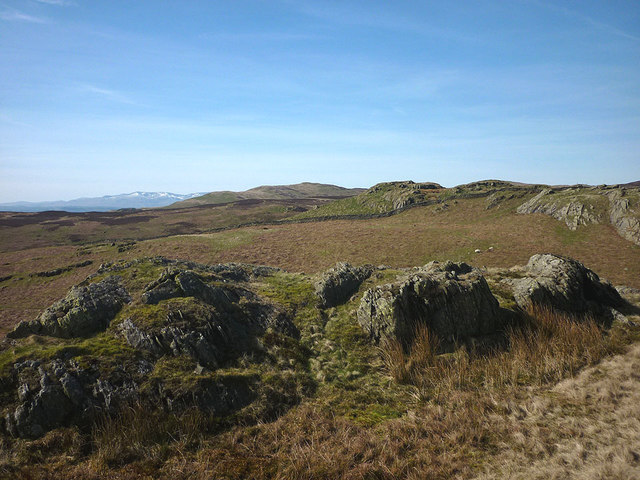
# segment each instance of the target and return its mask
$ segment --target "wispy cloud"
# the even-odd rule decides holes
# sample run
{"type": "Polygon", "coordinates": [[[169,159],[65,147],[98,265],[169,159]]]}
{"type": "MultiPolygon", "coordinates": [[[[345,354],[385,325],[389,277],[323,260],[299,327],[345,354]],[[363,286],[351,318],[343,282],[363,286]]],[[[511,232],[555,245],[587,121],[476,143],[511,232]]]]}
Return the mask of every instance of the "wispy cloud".
{"type": "Polygon", "coordinates": [[[132,105],[137,105],[139,104],[126,95],[122,93],[115,90],[109,89],[104,88],[89,84],[80,84],[79,89],[84,92],[89,93],[95,94],[102,97],[115,102],[132,105]]]}
{"type": "Polygon", "coordinates": [[[236,33],[227,33],[221,32],[219,33],[202,33],[199,37],[204,40],[242,41],[280,41],[284,42],[291,41],[313,40],[327,38],[322,36],[312,34],[300,33],[278,32],[258,32],[236,33]]]}
{"type": "Polygon", "coordinates": [[[582,22],[608,34],[625,38],[640,42],[640,37],[636,35],[627,32],[619,28],[609,24],[596,20],[589,16],[575,10],[559,5],[543,2],[539,0],[532,0],[532,3],[541,7],[557,12],[561,13],[566,16],[582,22]]]}
{"type": "Polygon", "coordinates": [[[38,2],[52,5],[63,6],[68,6],[75,5],[75,3],[69,0],[35,0],[38,2]]]}
{"type": "Polygon", "coordinates": [[[481,37],[441,26],[434,23],[398,13],[397,9],[371,6],[370,8],[362,9],[355,8],[346,2],[328,3],[319,3],[306,0],[282,0],[286,5],[304,15],[311,17],[333,24],[386,30],[412,34],[422,36],[429,36],[449,39],[447,40],[471,43],[483,42],[481,37]]]}
{"type": "Polygon", "coordinates": [[[16,10],[6,10],[1,12],[0,13],[0,19],[7,21],[14,21],[23,22],[36,23],[41,24],[48,23],[48,19],[40,17],[32,16],[16,10]]]}

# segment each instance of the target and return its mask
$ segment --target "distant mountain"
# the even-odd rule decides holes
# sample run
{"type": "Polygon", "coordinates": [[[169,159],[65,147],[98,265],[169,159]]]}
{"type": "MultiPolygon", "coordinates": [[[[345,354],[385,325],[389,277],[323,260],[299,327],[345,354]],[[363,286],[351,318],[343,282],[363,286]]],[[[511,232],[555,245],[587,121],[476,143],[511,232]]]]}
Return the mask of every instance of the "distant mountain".
{"type": "Polygon", "coordinates": [[[132,193],[89,198],[81,198],[68,201],[26,202],[17,202],[5,204],[0,204],[0,211],[34,212],[52,210],[59,210],[72,212],[105,211],[122,209],[127,208],[143,208],[162,207],[180,201],[203,195],[203,193],[181,194],[177,194],[166,192],[134,192],[132,193]]]}
{"type": "Polygon", "coordinates": [[[308,198],[341,198],[354,196],[367,190],[363,188],[347,188],[333,185],[316,183],[305,182],[297,184],[289,185],[263,186],[250,189],[242,192],[224,191],[214,192],[175,203],[169,208],[184,208],[202,205],[221,204],[242,200],[256,199],[265,200],[297,199],[308,198]]]}

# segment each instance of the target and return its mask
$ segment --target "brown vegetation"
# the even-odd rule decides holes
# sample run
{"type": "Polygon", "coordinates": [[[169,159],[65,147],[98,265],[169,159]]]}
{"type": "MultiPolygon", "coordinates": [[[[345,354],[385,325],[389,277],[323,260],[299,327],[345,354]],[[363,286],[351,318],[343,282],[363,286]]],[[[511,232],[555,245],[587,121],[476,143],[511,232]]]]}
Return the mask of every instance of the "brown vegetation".
{"type": "MultiPolygon", "coordinates": [[[[553,218],[543,215],[516,215],[506,203],[499,209],[486,211],[484,199],[458,200],[444,211],[434,206],[414,208],[392,217],[362,220],[338,220],[293,224],[248,227],[201,235],[180,235],[141,241],[122,250],[122,243],[110,243],[24,249],[17,245],[18,237],[8,242],[1,237],[0,246],[3,250],[0,277],[14,275],[11,279],[0,282],[0,333],[23,319],[31,318],[103,262],[145,256],[161,255],[206,263],[243,262],[276,266],[292,271],[316,272],[327,268],[339,261],[347,261],[355,265],[367,263],[404,267],[425,264],[432,260],[466,261],[478,267],[506,267],[525,264],[531,255],[542,252],[551,252],[575,258],[614,283],[640,288],[640,247],[621,238],[610,225],[589,225],[572,232],[553,218]],[[35,280],[29,277],[31,273],[63,267],[90,259],[95,264],[49,279],[35,280]],[[473,253],[477,247],[483,251],[479,254],[473,253]]],[[[131,226],[109,227],[110,236],[117,229],[131,226]]],[[[135,234],[127,229],[127,237],[135,234]]],[[[26,230],[20,236],[30,236],[26,230]]]]}
{"type": "Polygon", "coordinates": [[[397,378],[407,384],[410,401],[403,417],[365,425],[336,414],[321,401],[311,398],[273,422],[234,427],[221,433],[215,421],[190,411],[180,416],[149,413],[140,408],[123,411],[121,417],[97,423],[89,439],[74,429],[52,432],[36,442],[18,442],[8,451],[5,445],[2,471],[14,478],[54,477],[59,478],[180,478],[331,479],[337,478],[424,479],[472,478],[479,474],[487,478],[539,478],[568,473],[576,467],[589,478],[602,478],[603,471],[617,474],[611,478],[627,478],[639,468],[636,448],[638,443],[637,416],[625,421],[622,415],[638,413],[640,390],[634,371],[640,361],[638,346],[555,387],[554,383],[607,356],[625,351],[625,346],[636,334],[622,327],[609,333],[602,332],[591,319],[581,319],[533,308],[524,323],[509,333],[509,348],[486,355],[462,349],[447,355],[434,355],[437,344],[424,328],[409,353],[393,343],[383,348],[389,373],[406,372],[397,378]],[[622,443],[604,424],[611,419],[621,423],[620,435],[634,443],[622,443]],[[578,429],[583,436],[579,441],[571,437],[578,429]],[[525,467],[533,461],[541,470],[525,467]],[[595,429],[587,428],[592,420],[598,422],[595,429]],[[606,445],[612,440],[621,450],[606,445]]]}

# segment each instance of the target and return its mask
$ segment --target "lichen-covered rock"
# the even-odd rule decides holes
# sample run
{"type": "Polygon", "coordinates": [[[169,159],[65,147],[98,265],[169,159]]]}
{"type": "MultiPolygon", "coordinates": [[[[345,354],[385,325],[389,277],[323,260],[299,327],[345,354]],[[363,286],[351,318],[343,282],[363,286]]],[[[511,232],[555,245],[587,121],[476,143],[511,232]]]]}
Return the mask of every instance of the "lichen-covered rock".
{"type": "Polygon", "coordinates": [[[531,257],[526,267],[526,277],[512,281],[515,301],[521,308],[525,308],[532,303],[546,305],[556,309],[572,313],[589,313],[608,316],[609,307],[617,308],[625,303],[616,290],[609,282],[601,281],[598,275],[577,261],[566,257],[550,254],[538,254],[531,257]]]}
{"type": "Polygon", "coordinates": [[[21,322],[14,330],[8,333],[8,338],[19,338],[34,334],[65,338],[84,337],[106,329],[111,321],[125,303],[130,302],[131,298],[116,276],[110,276],[101,281],[84,286],[77,286],[72,288],[64,299],[60,300],[47,309],[35,320],[21,322]]]}
{"type": "Polygon", "coordinates": [[[163,300],[172,298],[189,296],[201,299],[205,302],[214,305],[223,310],[229,310],[234,302],[238,302],[239,298],[231,289],[222,287],[211,286],[207,284],[193,271],[171,268],[166,270],[161,274],[160,278],[148,285],[141,297],[142,302],[148,304],[156,304],[163,300]]]}
{"type": "Polygon", "coordinates": [[[609,214],[611,223],[622,237],[640,246],[640,212],[636,213],[631,206],[629,199],[624,197],[624,190],[618,189],[608,193],[610,204],[609,214]]]}
{"type": "Polygon", "coordinates": [[[143,303],[154,304],[166,299],[178,297],[193,297],[193,301],[172,309],[170,305],[163,324],[150,325],[132,318],[126,319],[117,327],[130,346],[148,351],[156,355],[187,355],[208,368],[215,369],[225,362],[243,354],[262,350],[259,338],[269,329],[296,338],[300,335],[292,320],[281,309],[250,291],[237,285],[208,285],[196,272],[172,268],[164,271],[158,279],[147,286],[146,291],[142,296],[143,303]]]}
{"type": "Polygon", "coordinates": [[[240,264],[204,265],[152,257],[102,266],[100,276],[118,271],[121,277],[109,277],[95,283],[73,288],[66,297],[50,307],[35,321],[22,323],[12,335],[16,338],[34,333],[60,337],[56,339],[37,338],[11,341],[15,348],[1,352],[14,360],[3,363],[0,380],[1,429],[14,436],[34,439],[55,428],[71,425],[87,427],[99,416],[116,415],[129,405],[179,412],[194,407],[216,415],[226,415],[260,398],[259,408],[280,412],[294,404],[299,395],[288,395],[308,380],[302,370],[307,353],[298,342],[300,334],[293,322],[291,309],[273,302],[262,292],[263,282],[254,282],[260,276],[274,274],[278,269],[240,264]],[[152,272],[160,276],[143,289],[139,280],[152,272]],[[294,368],[298,370],[282,382],[280,367],[294,368]],[[133,302],[122,284],[127,286],[138,301],[133,302]],[[24,354],[21,345],[30,345],[24,354]]]}
{"type": "Polygon", "coordinates": [[[97,411],[108,412],[124,402],[128,402],[137,399],[137,384],[129,374],[112,374],[121,379],[111,382],[107,379],[102,379],[98,369],[82,369],[74,362],[65,362],[59,359],[45,363],[34,361],[26,361],[14,365],[15,382],[19,385],[17,392],[18,404],[5,415],[5,427],[12,436],[35,438],[54,428],[74,423],[82,423],[90,420],[97,411]]]}
{"type": "Polygon", "coordinates": [[[416,327],[421,324],[425,325],[442,340],[459,340],[494,333],[502,327],[501,315],[498,302],[492,294],[482,274],[477,270],[464,263],[447,262],[442,264],[433,262],[424,267],[413,271],[395,282],[370,289],[365,293],[357,313],[358,321],[373,341],[377,342],[386,337],[396,338],[405,344],[410,344],[416,327]]]}
{"type": "Polygon", "coordinates": [[[172,411],[178,411],[186,405],[196,407],[211,414],[224,415],[246,406],[256,398],[256,385],[259,379],[240,375],[227,375],[220,378],[203,378],[198,381],[187,390],[174,391],[169,387],[163,386],[158,390],[157,395],[168,409],[172,411]]]}
{"type": "Polygon", "coordinates": [[[315,289],[316,293],[320,299],[320,303],[323,308],[333,307],[343,303],[349,299],[359,288],[363,281],[367,279],[373,271],[373,267],[369,266],[354,267],[345,262],[341,262],[325,272],[315,285],[315,289]]]}
{"type": "Polygon", "coordinates": [[[580,195],[570,196],[570,190],[563,191],[561,195],[554,195],[558,193],[551,189],[544,189],[540,193],[518,207],[515,211],[520,214],[543,213],[564,222],[572,230],[576,230],[579,225],[586,225],[594,223],[601,223],[602,219],[598,212],[594,211],[593,206],[580,201],[580,195]]]}
{"type": "MultiPolygon", "coordinates": [[[[89,425],[96,420],[96,415],[110,415],[118,413],[124,407],[142,403],[152,408],[160,407],[177,412],[195,406],[210,413],[224,415],[245,406],[255,398],[255,387],[259,379],[244,375],[227,375],[220,377],[202,375],[189,384],[189,388],[172,389],[162,378],[142,388],[154,366],[146,360],[133,361],[125,365],[103,369],[98,364],[82,367],[72,360],[57,359],[46,362],[30,360],[14,364],[12,371],[12,382],[5,378],[3,387],[15,387],[15,398],[9,407],[5,406],[4,429],[12,436],[26,438],[36,438],[55,428],[71,425],[89,425]]],[[[6,400],[9,389],[3,395],[6,400]]]]}

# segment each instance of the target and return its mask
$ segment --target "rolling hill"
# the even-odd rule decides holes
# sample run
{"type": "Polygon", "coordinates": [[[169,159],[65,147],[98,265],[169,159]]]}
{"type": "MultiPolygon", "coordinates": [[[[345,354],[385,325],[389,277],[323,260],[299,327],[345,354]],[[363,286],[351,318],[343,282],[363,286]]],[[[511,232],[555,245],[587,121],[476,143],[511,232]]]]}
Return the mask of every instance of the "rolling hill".
{"type": "Polygon", "coordinates": [[[318,183],[303,182],[298,184],[289,185],[267,186],[256,187],[242,192],[225,191],[213,192],[203,195],[174,203],[168,208],[183,208],[204,205],[212,205],[228,203],[241,200],[249,200],[253,199],[270,200],[311,198],[334,198],[349,197],[361,193],[367,189],[356,188],[350,189],[338,186],[318,183]]]}
{"type": "MultiPolygon", "coordinates": [[[[0,333],[4,336],[20,321],[24,324],[0,342],[0,376],[4,434],[0,434],[0,478],[134,478],[163,471],[161,478],[404,478],[409,471],[424,479],[437,467],[438,478],[505,478],[531,464],[545,471],[637,470],[637,424],[630,424],[617,441],[610,435],[637,415],[639,390],[632,374],[638,369],[640,326],[640,247],[634,241],[640,189],[628,186],[595,187],[527,185],[492,180],[445,188],[433,183],[395,182],[380,184],[349,198],[313,197],[319,191],[308,183],[306,198],[247,198],[220,204],[128,211],[77,213],[5,213],[0,216],[0,333]],[[495,297],[494,306],[514,328],[486,336],[491,355],[474,343],[454,345],[440,355],[437,337],[415,336],[421,348],[394,343],[373,344],[360,319],[374,303],[401,292],[443,292],[455,285],[469,289],[472,285],[495,297]],[[619,307],[626,316],[603,334],[589,318],[579,324],[569,317],[544,310],[520,311],[515,288],[530,281],[529,257],[544,252],[574,258],[613,283],[629,302],[619,307]],[[348,272],[367,275],[336,304],[319,303],[318,280],[329,286],[351,282],[348,272]],[[438,288],[408,288],[438,262],[442,268],[438,288]],[[84,325],[90,316],[97,331],[58,334],[54,329],[84,325]],[[122,308],[108,324],[93,315],[116,305],[122,308]],[[82,412],[105,413],[111,404],[115,409],[93,420],[82,412]],[[226,338],[237,338],[237,351],[227,347],[226,338]],[[574,431],[585,445],[576,452],[574,431]],[[495,334],[510,345],[492,344],[495,334]],[[146,403],[116,404],[129,398],[146,403]],[[260,335],[260,342],[248,341],[248,335],[260,335]]],[[[252,195],[303,195],[279,187],[260,187],[252,195]]]]}

